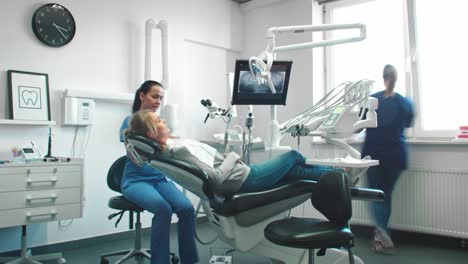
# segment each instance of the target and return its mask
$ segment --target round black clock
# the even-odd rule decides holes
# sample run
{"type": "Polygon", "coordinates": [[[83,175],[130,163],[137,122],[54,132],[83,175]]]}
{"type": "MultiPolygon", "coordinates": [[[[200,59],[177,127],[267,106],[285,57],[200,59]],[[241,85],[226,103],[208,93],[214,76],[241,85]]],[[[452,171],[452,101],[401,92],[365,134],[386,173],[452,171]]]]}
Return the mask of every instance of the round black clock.
{"type": "Polygon", "coordinates": [[[51,3],[39,7],[35,12],[32,19],[32,27],[35,34],[38,39],[45,44],[52,47],[60,47],[69,43],[75,35],[76,27],[74,19],[71,13],[64,7],[62,5],[51,3]]]}

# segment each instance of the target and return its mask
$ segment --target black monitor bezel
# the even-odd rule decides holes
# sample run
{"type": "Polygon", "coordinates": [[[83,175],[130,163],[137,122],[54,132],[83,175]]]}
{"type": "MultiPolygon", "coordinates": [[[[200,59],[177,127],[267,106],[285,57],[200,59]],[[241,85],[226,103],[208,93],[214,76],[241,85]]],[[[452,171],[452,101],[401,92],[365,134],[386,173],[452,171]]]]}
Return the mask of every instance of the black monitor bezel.
{"type": "Polygon", "coordinates": [[[239,83],[240,71],[246,67],[248,68],[249,60],[236,60],[233,88],[231,104],[234,105],[286,105],[286,101],[288,92],[290,75],[292,65],[292,61],[274,61],[272,67],[277,66],[286,66],[285,78],[282,96],[279,98],[260,98],[253,96],[249,96],[249,98],[238,98],[239,90],[239,83]]]}

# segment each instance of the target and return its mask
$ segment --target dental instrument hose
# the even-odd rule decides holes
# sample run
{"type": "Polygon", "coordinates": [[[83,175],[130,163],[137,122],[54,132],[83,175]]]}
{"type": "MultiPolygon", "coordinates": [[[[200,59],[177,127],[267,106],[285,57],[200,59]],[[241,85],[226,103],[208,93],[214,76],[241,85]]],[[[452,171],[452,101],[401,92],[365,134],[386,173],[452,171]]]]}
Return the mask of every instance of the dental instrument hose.
{"type": "Polygon", "coordinates": [[[246,126],[249,132],[248,135],[248,142],[246,142],[245,137],[245,132],[244,130],[243,136],[243,140],[242,157],[244,161],[246,164],[250,164],[250,156],[251,138],[253,123],[253,116],[254,118],[252,106],[249,106],[249,112],[246,119],[246,126]]]}
{"type": "Polygon", "coordinates": [[[224,136],[223,153],[226,153],[227,150],[229,134],[228,133],[229,125],[232,119],[232,115],[230,112],[228,115],[228,119],[226,123],[226,126],[224,136]]]}
{"type": "MultiPolygon", "coordinates": [[[[218,235],[216,233],[216,235],[213,239],[208,241],[209,242],[202,241],[197,231],[197,228],[195,228],[195,237],[198,242],[203,245],[207,245],[211,244],[218,239],[218,235]]],[[[200,200],[197,206],[195,213],[195,218],[196,220],[199,214],[200,214],[201,204],[202,204],[201,200],[200,200]]]]}

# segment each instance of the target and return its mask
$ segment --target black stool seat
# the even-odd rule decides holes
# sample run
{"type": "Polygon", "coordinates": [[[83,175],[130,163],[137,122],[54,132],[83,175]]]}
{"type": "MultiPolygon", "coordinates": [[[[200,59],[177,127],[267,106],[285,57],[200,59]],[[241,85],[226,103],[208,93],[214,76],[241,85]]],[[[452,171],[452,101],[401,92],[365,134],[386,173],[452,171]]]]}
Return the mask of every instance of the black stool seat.
{"type": "Polygon", "coordinates": [[[266,238],[273,243],[289,247],[312,249],[325,248],[337,248],[345,246],[353,242],[353,235],[349,228],[334,224],[325,220],[310,218],[290,218],[272,222],[265,228],[264,233],[266,238]]]}
{"type": "Polygon", "coordinates": [[[108,202],[108,206],[111,208],[118,210],[132,211],[137,212],[143,212],[144,210],[133,203],[129,201],[121,195],[122,196],[115,196],[110,198],[108,202]]]}

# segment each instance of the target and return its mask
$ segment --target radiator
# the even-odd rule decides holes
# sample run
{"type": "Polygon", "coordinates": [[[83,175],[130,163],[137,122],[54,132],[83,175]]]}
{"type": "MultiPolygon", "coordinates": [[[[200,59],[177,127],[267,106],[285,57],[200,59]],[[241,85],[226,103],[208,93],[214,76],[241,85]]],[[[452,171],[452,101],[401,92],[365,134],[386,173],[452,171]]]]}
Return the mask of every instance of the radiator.
{"type": "MultiPolygon", "coordinates": [[[[393,208],[389,226],[393,229],[462,238],[468,238],[468,170],[442,170],[412,169],[404,172],[401,176],[395,188],[393,195],[393,208]]],[[[372,224],[370,212],[370,202],[362,201],[353,201],[353,217],[351,223],[368,225],[372,224]]],[[[361,184],[366,183],[366,179],[361,179],[361,184]]]]}

